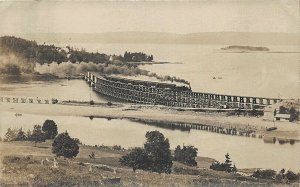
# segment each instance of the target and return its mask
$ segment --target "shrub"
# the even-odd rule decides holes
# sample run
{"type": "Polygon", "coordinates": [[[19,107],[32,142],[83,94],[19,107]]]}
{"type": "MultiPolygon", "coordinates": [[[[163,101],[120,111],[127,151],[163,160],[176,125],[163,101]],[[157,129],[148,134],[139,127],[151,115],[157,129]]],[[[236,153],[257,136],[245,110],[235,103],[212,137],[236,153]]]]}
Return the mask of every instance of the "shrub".
{"type": "Polygon", "coordinates": [[[147,132],[146,135],[147,140],[145,144],[144,145],[145,150],[148,155],[150,162],[150,170],[154,172],[163,173],[171,173],[172,161],[169,140],[165,138],[163,134],[158,131],[150,131],[152,132],[147,132]]]}
{"type": "Polygon", "coordinates": [[[132,167],[132,168],[135,173],[136,169],[140,169],[147,170],[149,166],[149,159],[147,154],[143,148],[134,148],[130,153],[122,157],[121,156],[120,163],[123,165],[127,166],[132,167]]]}
{"type": "Polygon", "coordinates": [[[10,128],[9,127],[5,135],[4,140],[4,141],[8,142],[11,141],[15,141],[17,137],[17,133],[18,133],[15,129],[13,130],[10,128]]]}
{"type": "Polygon", "coordinates": [[[113,105],[112,102],[108,102],[107,105],[108,106],[112,106],[113,105]]]}
{"type": "Polygon", "coordinates": [[[268,169],[269,170],[258,170],[254,172],[252,176],[256,178],[265,179],[273,179],[276,174],[276,171],[268,169]]]}
{"type": "Polygon", "coordinates": [[[122,147],[119,145],[114,145],[112,148],[112,150],[118,151],[122,150],[122,147]]]}
{"type": "Polygon", "coordinates": [[[298,111],[293,107],[291,107],[289,113],[290,111],[290,118],[289,121],[291,122],[300,120],[299,119],[299,111],[298,111]]]}
{"type": "Polygon", "coordinates": [[[237,170],[236,166],[234,165],[232,168],[232,160],[231,162],[228,152],[225,156],[225,162],[221,163],[217,161],[217,162],[212,163],[212,166],[211,164],[210,169],[216,170],[219,171],[225,171],[230,173],[231,172],[236,172],[237,170]]]}
{"type": "Polygon", "coordinates": [[[289,170],[288,170],[286,174],[285,175],[287,179],[291,181],[300,180],[299,174],[298,176],[296,173],[295,173],[289,170]]]}
{"type": "Polygon", "coordinates": [[[42,131],[42,129],[40,125],[35,125],[31,135],[30,138],[30,140],[35,142],[35,147],[38,142],[42,142],[45,141],[45,135],[42,131]]]}
{"type": "Polygon", "coordinates": [[[21,127],[18,131],[17,135],[15,140],[18,141],[23,141],[27,140],[27,138],[24,131],[23,131],[21,127]]]}
{"type": "Polygon", "coordinates": [[[45,138],[48,139],[54,139],[57,134],[58,134],[57,125],[53,120],[46,120],[43,125],[42,127],[42,131],[43,130],[45,134],[45,138]]]}
{"type": "Polygon", "coordinates": [[[55,139],[52,145],[52,153],[56,155],[57,156],[63,156],[67,158],[71,158],[76,157],[79,152],[78,140],[77,142],[77,140],[70,137],[68,133],[69,132],[67,132],[59,134],[55,139]]]}
{"type": "Polygon", "coordinates": [[[126,165],[132,167],[134,171],[137,169],[149,170],[149,171],[161,173],[171,173],[172,162],[171,155],[170,147],[168,139],[165,139],[164,135],[158,131],[150,131],[152,132],[147,132],[146,135],[147,140],[145,144],[144,145],[144,149],[140,148],[135,148],[128,154],[120,159],[120,163],[124,165],[126,165]]]}
{"type": "Polygon", "coordinates": [[[175,150],[174,159],[176,161],[186,164],[190,166],[197,166],[196,157],[197,157],[197,153],[198,149],[193,146],[183,146],[182,150],[181,147],[178,145],[175,150]]]}

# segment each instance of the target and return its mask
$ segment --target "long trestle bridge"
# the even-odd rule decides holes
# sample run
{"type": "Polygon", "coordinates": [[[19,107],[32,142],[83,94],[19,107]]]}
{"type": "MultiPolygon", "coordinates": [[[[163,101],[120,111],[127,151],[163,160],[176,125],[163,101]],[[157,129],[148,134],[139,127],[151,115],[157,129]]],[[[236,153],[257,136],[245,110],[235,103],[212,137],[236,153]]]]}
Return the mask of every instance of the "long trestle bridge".
{"type": "Polygon", "coordinates": [[[157,82],[143,81],[112,76],[103,75],[93,72],[89,72],[85,75],[85,79],[95,91],[108,96],[122,100],[135,103],[154,105],[162,105],[170,107],[198,109],[244,109],[248,110],[257,109],[263,109],[265,106],[274,104],[281,101],[280,99],[258,97],[240,96],[198,92],[194,92],[189,88],[185,86],[179,86],[175,84],[157,82]]]}

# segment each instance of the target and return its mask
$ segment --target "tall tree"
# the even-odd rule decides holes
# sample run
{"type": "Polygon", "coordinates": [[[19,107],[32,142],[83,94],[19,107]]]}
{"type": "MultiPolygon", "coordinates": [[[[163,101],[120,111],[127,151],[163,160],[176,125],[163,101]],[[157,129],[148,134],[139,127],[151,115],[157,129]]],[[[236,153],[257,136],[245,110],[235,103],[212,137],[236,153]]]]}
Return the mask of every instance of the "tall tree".
{"type": "Polygon", "coordinates": [[[225,171],[230,172],[231,172],[232,168],[232,161],[230,159],[229,154],[228,152],[225,156],[225,160],[224,165],[225,171]]]}
{"type": "Polygon", "coordinates": [[[120,159],[120,163],[127,166],[132,167],[132,168],[134,172],[138,169],[148,170],[149,165],[149,161],[148,156],[144,149],[142,148],[134,148],[130,153],[124,156],[120,159]]]}
{"type": "Polygon", "coordinates": [[[67,158],[71,158],[76,157],[79,152],[79,149],[78,140],[75,139],[70,137],[68,133],[69,132],[64,132],[55,137],[54,141],[52,145],[52,153],[53,153],[57,156],[63,156],[67,158]]]}
{"type": "Polygon", "coordinates": [[[196,160],[197,154],[198,149],[193,146],[183,146],[182,150],[181,147],[178,145],[175,150],[174,155],[174,160],[175,160],[182,163],[192,166],[196,166],[197,164],[196,160]]]}
{"type": "Polygon", "coordinates": [[[40,125],[35,125],[30,138],[32,142],[33,140],[35,143],[35,147],[38,142],[42,142],[45,141],[45,136],[43,132],[42,133],[42,129],[40,125]]]}
{"type": "Polygon", "coordinates": [[[152,132],[147,132],[146,135],[147,140],[145,144],[144,145],[145,150],[149,158],[150,162],[150,164],[149,169],[154,172],[163,173],[171,173],[172,161],[169,140],[165,138],[163,134],[158,131],[150,131],[152,132]]]}
{"type": "Polygon", "coordinates": [[[27,139],[27,138],[25,133],[22,129],[21,127],[18,131],[16,138],[16,141],[23,141],[27,139]]]}
{"type": "Polygon", "coordinates": [[[10,128],[9,127],[5,135],[4,140],[5,141],[15,141],[17,136],[17,134],[16,130],[13,130],[10,128]]]}
{"type": "Polygon", "coordinates": [[[42,131],[43,130],[45,134],[45,138],[48,139],[54,139],[57,134],[58,134],[57,125],[53,120],[49,120],[47,119],[44,123],[42,127],[42,131]]]}

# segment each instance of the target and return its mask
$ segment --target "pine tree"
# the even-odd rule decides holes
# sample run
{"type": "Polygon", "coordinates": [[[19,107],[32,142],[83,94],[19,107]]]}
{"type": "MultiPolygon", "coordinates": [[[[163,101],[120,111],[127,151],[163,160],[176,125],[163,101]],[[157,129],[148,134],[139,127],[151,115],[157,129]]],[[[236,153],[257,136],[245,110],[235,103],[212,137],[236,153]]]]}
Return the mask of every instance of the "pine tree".
{"type": "Polygon", "coordinates": [[[152,132],[147,132],[146,135],[147,140],[145,144],[144,145],[145,150],[149,158],[150,165],[149,169],[154,172],[163,173],[171,173],[172,161],[169,140],[165,138],[163,134],[158,131],[150,131],[152,132]]]}
{"type": "Polygon", "coordinates": [[[66,133],[62,133],[55,137],[54,141],[52,145],[52,153],[56,155],[57,156],[63,156],[67,158],[71,158],[76,157],[79,152],[79,149],[78,140],[75,139],[70,137],[67,131],[66,133]]]}
{"type": "Polygon", "coordinates": [[[16,130],[13,130],[10,128],[9,127],[5,135],[4,141],[15,141],[17,136],[17,134],[16,130]]]}
{"type": "Polygon", "coordinates": [[[230,172],[232,171],[232,161],[230,159],[229,154],[228,152],[225,156],[225,158],[224,167],[225,171],[230,172]]]}
{"type": "Polygon", "coordinates": [[[24,131],[23,131],[21,127],[18,132],[16,137],[16,141],[23,141],[27,139],[27,138],[24,131]]]}
{"type": "Polygon", "coordinates": [[[48,139],[54,139],[55,137],[58,133],[57,127],[56,123],[52,120],[46,120],[43,125],[42,127],[42,131],[43,130],[45,134],[45,138],[48,139]]]}
{"type": "Polygon", "coordinates": [[[235,173],[237,172],[237,167],[236,169],[235,163],[232,169],[232,172],[235,173]]]}
{"type": "Polygon", "coordinates": [[[32,133],[30,140],[35,142],[35,147],[37,143],[40,142],[41,142],[45,141],[45,137],[43,131],[42,133],[42,129],[40,125],[35,125],[33,130],[32,133]]]}

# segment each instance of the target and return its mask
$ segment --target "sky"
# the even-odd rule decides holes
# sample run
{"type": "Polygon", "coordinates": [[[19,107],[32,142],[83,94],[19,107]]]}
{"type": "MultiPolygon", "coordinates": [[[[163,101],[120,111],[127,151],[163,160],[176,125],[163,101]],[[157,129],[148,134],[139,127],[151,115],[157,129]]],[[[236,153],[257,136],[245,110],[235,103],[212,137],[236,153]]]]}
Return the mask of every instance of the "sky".
{"type": "Polygon", "coordinates": [[[299,0],[212,0],[186,1],[151,1],[129,1],[125,2],[115,1],[46,1],[40,0],[38,1],[0,1],[0,33],[6,33],[10,34],[19,33],[96,33],[109,32],[132,31],[165,32],[176,33],[219,32],[276,32],[295,33],[299,32],[299,0]]]}

